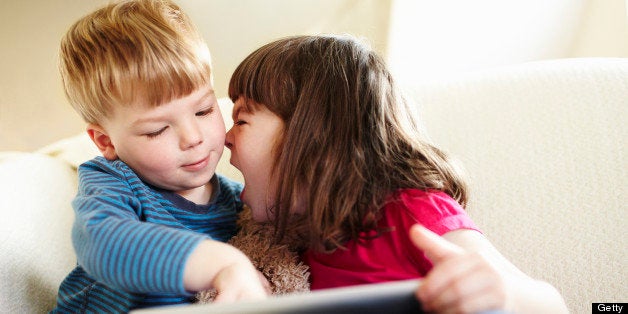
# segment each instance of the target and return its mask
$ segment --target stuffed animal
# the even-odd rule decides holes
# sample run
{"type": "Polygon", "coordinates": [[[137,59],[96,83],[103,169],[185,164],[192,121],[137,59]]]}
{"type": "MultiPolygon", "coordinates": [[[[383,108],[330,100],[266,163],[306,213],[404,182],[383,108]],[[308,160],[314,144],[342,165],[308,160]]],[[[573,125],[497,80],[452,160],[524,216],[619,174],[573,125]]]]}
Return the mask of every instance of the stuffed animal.
{"type": "MultiPolygon", "coordinates": [[[[277,295],[309,291],[309,267],[301,262],[296,248],[299,241],[295,233],[288,233],[282,243],[287,244],[273,244],[274,230],[273,222],[258,223],[253,220],[250,208],[245,206],[238,220],[240,230],[228,243],[239,249],[250,258],[253,264],[269,281],[273,295],[277,295]]],[[[216,290],[208,290],[197,293],[196,297],[199,303],[211,303],[216,295],[216,290]]]]}

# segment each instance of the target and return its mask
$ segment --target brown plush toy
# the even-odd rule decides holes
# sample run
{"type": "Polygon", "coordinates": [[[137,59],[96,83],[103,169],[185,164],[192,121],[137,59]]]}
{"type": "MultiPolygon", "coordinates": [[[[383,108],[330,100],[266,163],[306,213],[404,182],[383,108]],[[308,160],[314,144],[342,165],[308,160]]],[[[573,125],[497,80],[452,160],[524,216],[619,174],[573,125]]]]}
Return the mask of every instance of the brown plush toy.
{"type": "MultiPolygon", "coordinates": [[[[278,295],[299,292],[309,292],[309,267],[300,261],[298,254],[293,243],[300,242],[293,233],[287,234],[283,242],[288,244],[272,244],[274,228],[273,223],[258,223],[253,220],[250,208],[245,206],[238,220],[240,230],[228,243],[239,249],[250,258],[253,264],[269,281],[273,295],[278,295]]],[[[217,294],[215,290],[200,291],[196,296],[199,303],[211,303],[217,294]]]]}

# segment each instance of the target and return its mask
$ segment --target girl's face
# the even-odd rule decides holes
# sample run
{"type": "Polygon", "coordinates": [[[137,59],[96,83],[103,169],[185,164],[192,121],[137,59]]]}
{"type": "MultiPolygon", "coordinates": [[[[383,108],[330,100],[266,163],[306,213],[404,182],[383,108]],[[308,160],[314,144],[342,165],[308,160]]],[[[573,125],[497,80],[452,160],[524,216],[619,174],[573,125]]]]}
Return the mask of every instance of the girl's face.
{"type": "Polygon", "coordinates": [[[245,186],[241,196],[243,202],[251,208],[254,221],[268,221],[271,217],[268,211],[274,204],[274,194],[276,190],[276,182],[271,182],[271,169],[275,161],[274,149],[283,131],[284,125],[282,120],[263,105],[257,106],[254,112],[247,111],[244,106],[244,100],[241,96],[234,104],[232,116],[234,123],[233,127],[226,134],[226,145],[231,151],[230,163],[242,172],[245,182],[245,186]]]}

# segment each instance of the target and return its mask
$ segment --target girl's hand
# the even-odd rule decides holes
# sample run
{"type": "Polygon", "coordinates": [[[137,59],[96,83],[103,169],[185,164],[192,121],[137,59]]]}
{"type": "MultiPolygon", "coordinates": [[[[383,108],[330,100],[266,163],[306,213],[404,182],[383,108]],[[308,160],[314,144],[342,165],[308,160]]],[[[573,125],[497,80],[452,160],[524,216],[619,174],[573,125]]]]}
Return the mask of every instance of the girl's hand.
{"type": "Polygon", "coordinates": [[[410,237],[414,244],[425,253],[426,257],[432,261],[434,267],[426,276],[416,292],[417,297],[425,310],[441,313],[476,313],[488,310],[508,310],[510,296],[508,291],[505,277],[488,257],[478,252],[467,251],[441,237],[422,226],[417,224],[410,229],[410,237]]]}

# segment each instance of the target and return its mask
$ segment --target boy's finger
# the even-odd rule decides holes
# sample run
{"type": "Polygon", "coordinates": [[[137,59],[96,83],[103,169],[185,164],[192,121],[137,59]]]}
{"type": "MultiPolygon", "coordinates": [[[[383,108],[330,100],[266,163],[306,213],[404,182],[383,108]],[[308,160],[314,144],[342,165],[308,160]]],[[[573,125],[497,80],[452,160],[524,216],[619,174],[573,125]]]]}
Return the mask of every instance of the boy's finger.
{"type": "Polygon", "coordinates": [[[414,224],[410,230],[410,237],[415,246],[422,250],[429,259],[435,264],[448,257],[459,254],[463,252],[461,248],[450,242],[419,224],[414,224]]]}

